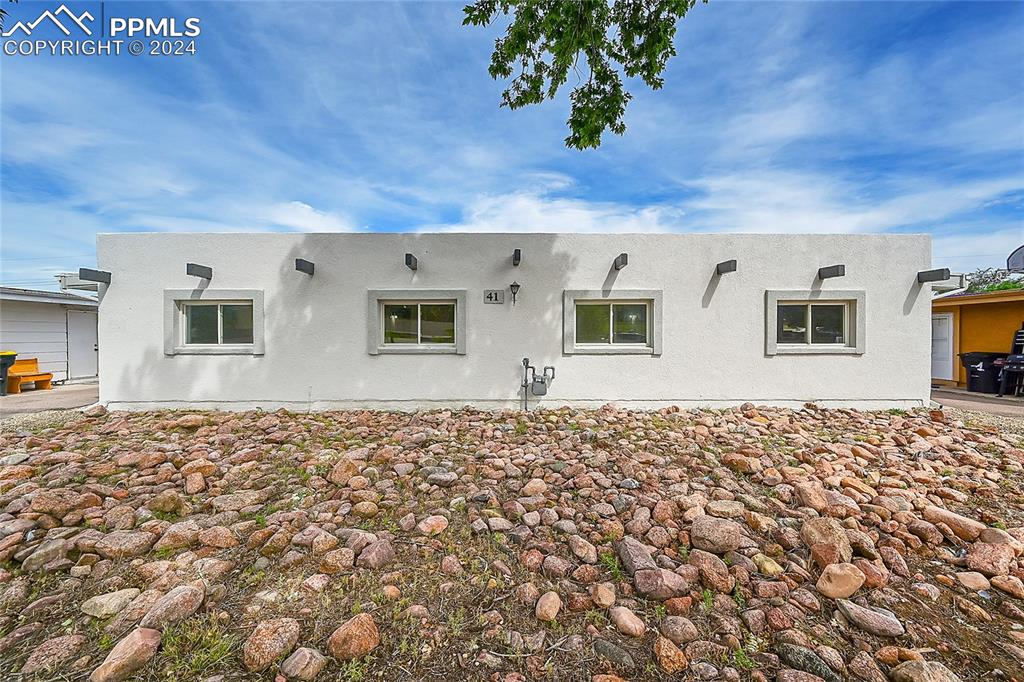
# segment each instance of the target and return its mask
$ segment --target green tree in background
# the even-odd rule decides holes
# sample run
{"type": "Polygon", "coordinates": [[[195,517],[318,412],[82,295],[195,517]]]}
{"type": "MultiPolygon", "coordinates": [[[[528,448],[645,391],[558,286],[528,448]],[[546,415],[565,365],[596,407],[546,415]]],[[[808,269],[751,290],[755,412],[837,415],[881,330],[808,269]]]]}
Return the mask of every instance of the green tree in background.
{"type": "Polygon", "coordinates": [[[991,268],[983,268],[966,275],[968,282],[967,293],[980,293],[1005,290],[1015,290],[1024,288],[1024,279],[1019,275],[1011,273],[1006,270],[991,268]]]}
{"type": "Polygon", "coordinates": [[[486,26],[500,15],[511,17],[504,36],[496,40],[488,72],[495,79],[513,79],[502,95],[502,105],[514,109],[552,99],[573,73],[577,76],[577,84],[570,94],[571,112],[567,122],[570,132],[565,142],[568,147],[580,150],[599,147],[605,130],[621,135],[627,130],[623,118],[631,95],[624,87],[623,76],[642,79],[652,89],[660,89],[664,82],[661,75],[669,58],[676,54],[674,43],[677,23],[699,0],[496,0],[478,0],[464,8],[464,25],[486,26]]]}
{"type": "MultiPolygon", "coordinates": [[[[5,28],[6,18],[8,15],[8,11],[4,7],[0,6],[0,32],[5,28]]],[[[14,3],[18,2],[18,0],[8,0],[8,3],[14,3]]]]}

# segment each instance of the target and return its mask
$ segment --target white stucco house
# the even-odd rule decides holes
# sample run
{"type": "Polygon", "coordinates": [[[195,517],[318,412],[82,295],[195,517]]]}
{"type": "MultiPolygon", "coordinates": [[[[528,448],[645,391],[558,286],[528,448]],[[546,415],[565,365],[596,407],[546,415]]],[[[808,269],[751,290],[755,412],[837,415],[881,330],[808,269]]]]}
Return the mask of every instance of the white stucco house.
{"type": "Polygon", "coordinates": [[[97,378],[98,358],[97,336],[98,330],[97,316],[98,304],[97,299],[68,293],[0,287],[0,350],[11,350],[17,352],[19,358],[38,358],[40,372],[52,372],[54,382],[93,379],[97,378]]]}
{"type": "Polygon", "coordinates": [[[598,406],[608,402],[640,408],[736,405],[745,402],[797,406],[805,402],[864,408],[916,407],[929,401],[931,285],[920,281],[931,260],[930,238],[924,235],[558,234],[163,234],[107,234],[98,236],[98,267],[111,282],[100,286],[100,401],[114,408],[141,409],[168,407],[331,409],[361,407],[407,409],[441,407],[511,408],[541,405],[598,406]],[[524,357],[534,369],[524,391],[524,357]]]}

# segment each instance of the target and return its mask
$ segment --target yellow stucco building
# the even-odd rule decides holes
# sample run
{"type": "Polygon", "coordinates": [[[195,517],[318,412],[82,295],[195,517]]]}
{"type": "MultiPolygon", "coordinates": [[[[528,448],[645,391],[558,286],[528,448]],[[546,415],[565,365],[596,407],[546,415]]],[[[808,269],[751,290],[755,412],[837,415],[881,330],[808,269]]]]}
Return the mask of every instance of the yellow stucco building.
{"type": "Polygon", "coordinates": [[[1014,332],[1024,326],[1024,290],[1013,290],[974,294],[958,294],[934,299],[932,303],[932,379],[934,384],[965,386],[967,377],[958,355],[965,352],[990,352],[1009,353],[1014,332]]]}

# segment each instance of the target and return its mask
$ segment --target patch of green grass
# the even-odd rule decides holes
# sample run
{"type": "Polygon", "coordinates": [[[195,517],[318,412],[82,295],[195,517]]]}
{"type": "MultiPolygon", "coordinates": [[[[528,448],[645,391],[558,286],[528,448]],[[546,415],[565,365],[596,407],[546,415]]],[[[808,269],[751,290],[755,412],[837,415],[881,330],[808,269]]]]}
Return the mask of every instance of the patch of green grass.
{"type": "Polygon", "coordinates": [[[702,592],[702,599],[703,605],[706,611],[711,611],[713,607],[713,594],[710,590],[705,588],[702,592]]]}
{"type": "Polygon", "coordinates": [[[742,646],[740,648],[733,652],[733,665],[740,670],[751,670],[757,667],[756,663],[747,653],[742,646]]]}
{"type": "Polygon", "coordinates": [[[897,408],[891,408],[886,410],[888,414],[896,416],[904,416],[907,414],[907,410],[897,408]]]}
{"type": "Polygon", "coordinates": [[[302,483],[308,482],[312,475],[306,468],[285,462],[281,462],[276,467],[277,473],[285,479],[293,477],[297,477],[302,483]]]}
{"type": "Polygon", "coordinates": [[[212,615],[207,615],[188,619],[178,624],[165,628],[161,642],[161,651],[157,665],[161,677],[169,680],[196,679],[221,668],[232,656],[238,644],[238,637],[232,633],[212,615]]]}
{"type": "Polygon", "coordinates": [[[97,645],[102,651],[109,651],[114,645],[114,641],[112,636],[108,633],[104,633],[99,639],[97,645]]]}
{"type": "Polygon", "coordinates": [[[620,581],[624,579],[625,575],[620,565],[618,557],[613,553],[602,553],[599,558],[601,564],[611,573],[613,580],[620,581]]]}
{"type": "Polygon", "coordinates": [[[515,427],[515,431],[514,431],[516,435],[524,435],[528,432],[528,427],[525,421],[521,420],[518,420],[515,427]]]}
{"type": "Polygon", "coordinates": [[[353,660],[341,664],[340,668],[335,679],[347,682],[360,682],[366,678],[367,672],[367,662],[364,660],[353,660]]]}
{"type": "Polygon", "coordinates": [[[167,512],[150,510],[154,518],[164,521],[172,522],[172,523],[177,521],[182,517],[176,512],[167,512]]]}
{"type": "Polygon", "coordinates": [[[243,582],[251,586],[256,585],[264,579],[266,575],[263,570],[257,570],[251,565],[243,570],[239,578],[243,582]]]}
{"type": "Polygon", "coordinates": [[[447,628],[451,637],[458,637],[462,635],[465,630],[467,623],[466,610],[460,607],[448,615],[446,622],[447,628]]]}
{"type": "Polygon", "coordinates": [[[740,589],[738,585],[734,589],[732,595],[733,599],[737,606],[740,610],[744,610],[746,607],[746,600],[740,589]]]}

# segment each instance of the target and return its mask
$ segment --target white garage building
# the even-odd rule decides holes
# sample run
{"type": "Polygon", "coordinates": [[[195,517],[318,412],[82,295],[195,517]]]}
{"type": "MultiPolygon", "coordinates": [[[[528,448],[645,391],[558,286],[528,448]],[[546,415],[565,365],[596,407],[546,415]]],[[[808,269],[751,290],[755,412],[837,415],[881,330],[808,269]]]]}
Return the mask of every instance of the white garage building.
{"type": "Polygon", "coordinates": [[[746,402],[798,406],[805,402],[873,408],[922,406],[929,400],[931,284],[918,281],[931,260],[930,238],[924,235],[474,234],[100,234],[97,266],[111,277],[101,288],[100,401],[119,409],[171,407],[331,409],[336,408],[522,407],[525,392],[529,404],[595,406],[610,402],[644,409],[668,405],[721,407],[746,402]],[[536,369],[523,390],[523,357],[536,369]]]}
{"type": "Polygon", "coordinates": [[[61,381],[96,378],[98,365],[97,328],[98,303],[95,299],[68,293],[0,287],[0,350],[11,350],[17,352],[19,358],[38,358],[40,372],[52,372],[54,382],[61,381]]]}

